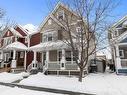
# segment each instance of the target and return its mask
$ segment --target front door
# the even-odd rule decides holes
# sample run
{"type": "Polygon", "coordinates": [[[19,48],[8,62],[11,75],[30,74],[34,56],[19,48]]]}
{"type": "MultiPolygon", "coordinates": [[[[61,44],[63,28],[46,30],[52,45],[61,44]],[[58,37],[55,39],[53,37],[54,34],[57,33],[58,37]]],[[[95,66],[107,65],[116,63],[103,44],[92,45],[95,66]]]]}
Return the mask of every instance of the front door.
{"type": "Polygon", "coordinates": [[[17,66],[19,67],[23,67],[24,65],[24,60],[25,52],[23,51],[19,51],[21,52],[17,52],[17,66]]]}

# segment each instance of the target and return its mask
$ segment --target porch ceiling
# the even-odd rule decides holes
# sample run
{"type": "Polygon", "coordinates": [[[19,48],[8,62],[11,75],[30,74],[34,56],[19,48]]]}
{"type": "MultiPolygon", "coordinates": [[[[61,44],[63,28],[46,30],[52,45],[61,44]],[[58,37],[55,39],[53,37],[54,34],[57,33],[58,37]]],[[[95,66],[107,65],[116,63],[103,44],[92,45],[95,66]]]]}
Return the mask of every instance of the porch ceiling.
{"type": "Polygon", "coordinates": [[[8,45],[3,49],[6,50],[27,50],[28,48],[23,44],[19,42],[15,42],[13,43],[8,45]]]}
{"type": "Polygon", "coordinates": [[[62,41],[59,41],[55,42],[49,42],[41,43],[37,45],[30,47],[29,50],[36,51],[41,51],[52,50],[56,50],[60,49],[69,48],[69,46],[67,46],[67,44],[62,41]]]}

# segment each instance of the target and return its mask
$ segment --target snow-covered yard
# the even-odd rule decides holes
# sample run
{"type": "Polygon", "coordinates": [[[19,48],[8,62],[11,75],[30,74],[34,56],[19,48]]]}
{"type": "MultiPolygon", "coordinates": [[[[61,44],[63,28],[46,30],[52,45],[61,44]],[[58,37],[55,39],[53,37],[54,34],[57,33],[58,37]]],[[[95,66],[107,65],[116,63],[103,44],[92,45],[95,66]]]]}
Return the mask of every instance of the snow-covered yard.
{"type": "MultiPolygon", "coordinates": [[[[0,95],[60,95],[60,94],[56,94],[56,93],[42,92],[42,91],[33,91],[33,90],[22,89],[22,88],[14,87],[14,88],[11,88],[12,87],[0,86],[0,95]]],[[[62,94],[61,95],[62,95],[62,94]]]]}
{"type": "Polygon", "coordinates": [[[4,72],[2,73],[0,73],[0,82],[11,83],[15,81],[22,80],[24,76],[25,77],[30,75],[29,74],[24,72],[16,74],[4,72]]]}
{"type": "Polygon", "coordinates": [[[50,88],[59,89],[67,90],[71,91],[80,92],[88,93],[100,95],[127,95],[127,76],[122,76],[114,74],[107,73],[103,74],[91,74],[84,78],[82,83],[78,82],[78,78],[74,77],[55,76],[46,75],[48,76],[41,74],[43,73],[39,73],[35,75],[32,75],[26,79],[22,80],[19,84],[34,86],[50,88]]]}

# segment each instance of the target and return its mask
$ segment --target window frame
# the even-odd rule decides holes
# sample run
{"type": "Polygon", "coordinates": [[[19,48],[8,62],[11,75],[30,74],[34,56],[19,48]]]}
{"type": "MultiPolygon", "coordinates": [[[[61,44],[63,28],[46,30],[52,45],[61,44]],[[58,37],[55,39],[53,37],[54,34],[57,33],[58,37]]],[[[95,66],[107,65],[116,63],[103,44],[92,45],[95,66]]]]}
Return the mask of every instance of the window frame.
{"type": "Polygon", "coordinates": [[[65,17],[64,10],[61,10],[57,12],[57,19],[62,20],[64,20],[65,17]],[[62,19],[58,17],[62,16],[62,19]],[[62,14],[62,15],[61,16],[61,14],[62,14]]]}
{"type": "Polygon", "coordinates": [[[124,50],[119,50],[119,54],[120,58],[124,58],[124,50]],[[123,55],[120,55],[120,51],[121,53],[123,55]]]}

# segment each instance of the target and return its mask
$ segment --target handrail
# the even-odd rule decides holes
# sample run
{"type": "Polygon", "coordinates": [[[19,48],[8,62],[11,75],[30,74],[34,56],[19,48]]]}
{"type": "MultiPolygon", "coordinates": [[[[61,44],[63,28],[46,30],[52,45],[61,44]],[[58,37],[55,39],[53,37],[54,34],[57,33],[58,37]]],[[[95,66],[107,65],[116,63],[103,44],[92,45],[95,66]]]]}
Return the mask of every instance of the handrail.
{"type": "Polygon", "coordinates": [[[28,65],[27,72],[30,72],[32,69],[32,63],[28,65]]]}

